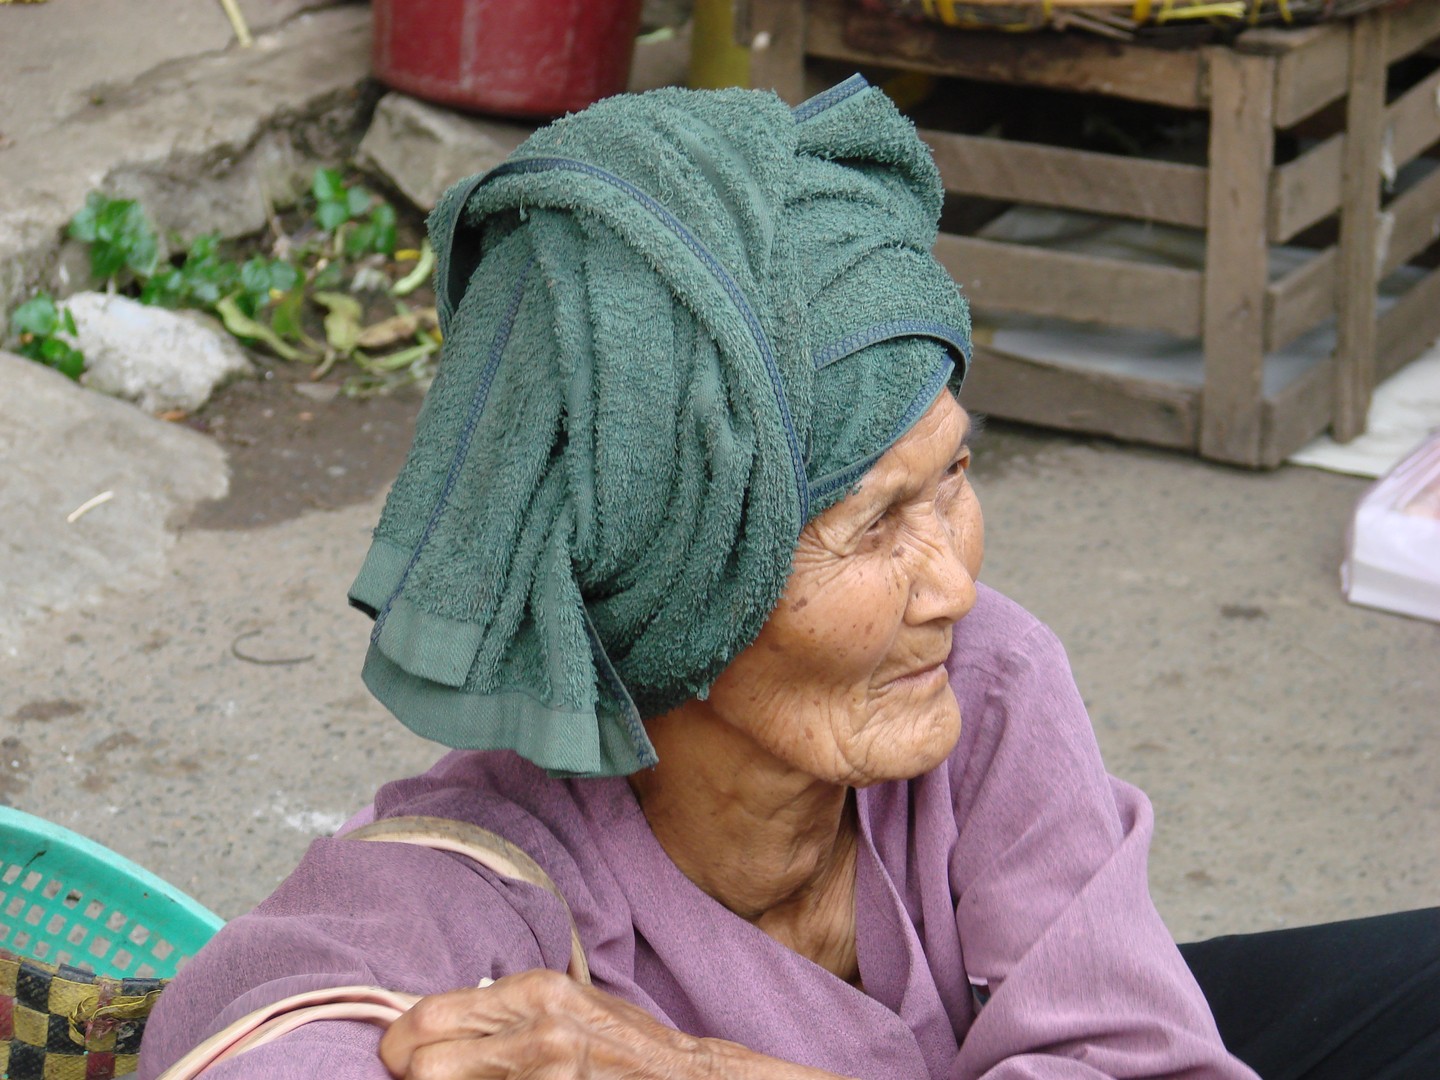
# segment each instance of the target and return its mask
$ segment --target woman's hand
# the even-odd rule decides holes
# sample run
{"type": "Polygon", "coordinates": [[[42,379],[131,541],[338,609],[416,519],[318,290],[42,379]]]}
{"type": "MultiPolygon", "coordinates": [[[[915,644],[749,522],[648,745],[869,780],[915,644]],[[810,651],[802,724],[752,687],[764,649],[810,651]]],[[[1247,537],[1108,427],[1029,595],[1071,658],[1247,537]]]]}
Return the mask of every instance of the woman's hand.
{"type": "Polygon", "coordinates": [[[534,970],[505,977],[490,985],[424,997],[390,1027],[380,1043],[380,1058],[394,1077],[406,1080],[477,1080],[481,1078],[668,1078],[757,1077],[791,1080],[818,1080],[832,1075],[759,1055],[724,1040],[694,1038],[664,1025],[638,1007],[549,970],[534,970]]]}

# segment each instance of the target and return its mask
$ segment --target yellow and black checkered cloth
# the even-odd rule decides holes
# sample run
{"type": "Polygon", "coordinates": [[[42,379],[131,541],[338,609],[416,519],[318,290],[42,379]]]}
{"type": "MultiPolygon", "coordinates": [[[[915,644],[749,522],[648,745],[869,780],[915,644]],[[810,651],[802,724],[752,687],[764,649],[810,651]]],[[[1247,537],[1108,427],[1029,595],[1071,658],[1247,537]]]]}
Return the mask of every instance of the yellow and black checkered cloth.
{"type": "Polygon", "coordinates": [[[135,1072],[144,1022],[167,980],[97,976],[68,965],[54,965],[23,958],[0,948],[0,1080],[107,1080],[135,1072]]]}

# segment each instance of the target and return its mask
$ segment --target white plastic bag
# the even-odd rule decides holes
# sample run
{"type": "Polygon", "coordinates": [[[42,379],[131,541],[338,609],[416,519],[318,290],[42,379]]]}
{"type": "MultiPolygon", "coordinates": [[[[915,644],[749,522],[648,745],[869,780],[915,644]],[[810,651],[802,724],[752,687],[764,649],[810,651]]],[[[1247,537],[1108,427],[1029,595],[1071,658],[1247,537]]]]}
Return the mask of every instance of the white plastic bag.
{"type": "Polygon", "coordinates": [[[1341,570],[1342,591],[1349,602],[1440,622],[1440,431],[1436,431],[1366,492],[1357,507],[1347,538],[1347,554],[1341,570]]]}

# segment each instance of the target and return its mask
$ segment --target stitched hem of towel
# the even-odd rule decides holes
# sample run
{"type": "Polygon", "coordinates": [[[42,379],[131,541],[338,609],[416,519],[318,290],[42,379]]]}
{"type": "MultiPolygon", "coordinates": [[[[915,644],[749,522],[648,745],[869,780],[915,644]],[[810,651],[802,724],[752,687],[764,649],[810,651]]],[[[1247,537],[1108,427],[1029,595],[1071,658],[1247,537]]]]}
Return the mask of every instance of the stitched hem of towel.
{"type": "Polygon", "coordinates": [[[819,478],[810,485],[810,497],[812,505],[828,507],[848,495],[853,487],[886,451],[903,437],[927,411],[944,388],[949,384],[956,369],[952,354],[945,352],[943,361],[924,383],[898,422],[891,438],[883,449],[835,473],[819,478]]]}
{"type": "Polygon", "coordinates": [[[817,372],[874,344],[904,336],[919,336],[935,339],[951,346],[954,350],[959,381],[963,380],[971,358],[971,347],[968,332],[933,320],[921,319],[899,319],[862,328],[822,349],[816,350],[812,357],[817,372]]]}
{"type": "Polygon", "coordinates": [[[862,91],[871,88],[868,82],[860,73],[855,73],[843,81],[813,96],[792,109],[792,115],[797,123],[804,123],[833,106],[862,91]]]}
{"type": "Polygon", "coordinates": [[[350,604],[374,618],[391,596],[403,573],[411,552],[411,548],[402,548],[385,538],[375,535],[360,569],[349,590],[348,597],[350,604]]]}
{"type": "Polygon", "coordinates": [[[384,619],[377,618],[371,644],[413,675],[451,687],[462,687],[466,682],[483,638],[483,627],[475,623],[443,616],[427,610],[398,592],[414,555],[385,539],[376,536],[349,594],[351,604],[369,613],[382,612],[384,619]]]}
{"type": "Polygon", "coordinates": [[[368,650],[361,677],[374,696],[411,730],[425,738],[456,749],[512,750],[556,777],[595,777],[625,775],[646,767],[619,724],[596,723],[595,711],[576,711],[543,703],[523,691],[506,690],[490,694],[471,693],[460,688],[446,687],[412,675],[373,646],[368,650]]]}

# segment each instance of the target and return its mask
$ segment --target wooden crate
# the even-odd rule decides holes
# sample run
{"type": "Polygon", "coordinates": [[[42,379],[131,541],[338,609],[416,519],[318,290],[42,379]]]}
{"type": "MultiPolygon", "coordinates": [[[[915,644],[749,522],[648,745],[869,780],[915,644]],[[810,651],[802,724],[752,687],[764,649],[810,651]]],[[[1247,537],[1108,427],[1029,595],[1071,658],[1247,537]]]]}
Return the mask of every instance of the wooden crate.
{"type": "Polygon", "coordinates": [[[966,404],[991,415],[1191,451],[1217,461],[1272,468],[1327,427],[1343,442],[1363,431],[1372,388],[1440,337],[1440,270],[1425,271],[1382,315],[1377,300],[1378,281],[1427,252],[1440,234],[1440,168],[1392,196],[1385,180],[1440,140],[1440,70],[1387,102],[1390,66],[1440,43],[1440,2],[1418,2],[1299,30],[1250,30],[1229,44],[1164,49],[1063,34],[992,35],[961,32],[873,13],[845,0],[751,0],[737,5],[737,36],[751,48],[751,85],[773,88],[793,102],[804,96],[806,57],[1012,86],[1039,87],[1149,103],[1209,116],[1202,164],[1183,164],[925,129],[950,195],[1064,209],[1179,226],[1204,232],[1204,267],[1193,270],[1051,250],[943,232],[935,252],[965,288],[977,313],[1021,313],[1198,338],[1204,355],[1201,385],[1081,369],[978,346],[966,404]],[[1336,323],[1335,349],[1280,387],[1267,390],[1262,379],[1266,357],[1332,318],[1336,323]],[[1270,250],[1329,220],[1338,222],[1337,237],[1282,277],[1269,276],[1270,250]],[[1279,164],[1276,137],[1327,109],[1340,117],[1339,130],[1279,164]]]}

